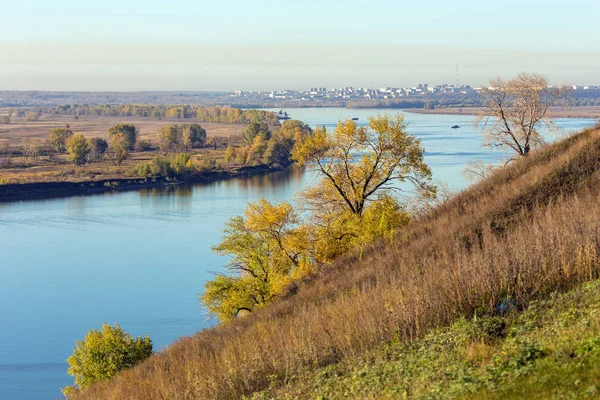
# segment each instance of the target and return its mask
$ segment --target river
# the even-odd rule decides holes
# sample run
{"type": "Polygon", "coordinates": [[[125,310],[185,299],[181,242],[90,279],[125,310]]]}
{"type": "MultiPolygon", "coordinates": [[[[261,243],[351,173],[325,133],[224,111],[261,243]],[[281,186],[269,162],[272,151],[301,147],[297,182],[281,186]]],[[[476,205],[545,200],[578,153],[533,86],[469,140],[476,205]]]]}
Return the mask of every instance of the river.
{"type": "MultiPolygon", "coordinates": [[[[118,323],[132,335],[151,335],[155,350],[160,350],[181,336],[191,334],[214,324],[200,307],[197,298],[212,271],[219,271],[226,260],[212,253],[210,248],[219,242],[223,224],[232,216],[240,214],[248,202],[264,197],[274,201],[292,200],[296,193],[317,178],[315,172],[292,169],[264,176],[204,184],[76,197],[0,204],[0,399],[52,399],[60,396],[59,388],[73,383],[67,372],[66,358],[71,354],[76,341],[83,338],[89,329],[99,329],[103,322],[118,323]]],[[[435,179],[446,182],[455,190],[467,185],[460,173],[466,162],[478,158],[491,161],[500,156],[480,147],[481,137],[473,128],[468,116],[406,114],[410,132],[422,138],[428,164],[432,167],[435,179]],[[450,129],[458,124],[461,129],[450,129]]],[[[312,109],[286,109],[293,117],[314,125],[334,126],[338,119],[357,117],[362,124],[370,114],[395,112],[391,110],[316,108],[312,109]]],[[[594,124],[595,120],[562,119],[556,121],[567,133],[594,124]]]]}

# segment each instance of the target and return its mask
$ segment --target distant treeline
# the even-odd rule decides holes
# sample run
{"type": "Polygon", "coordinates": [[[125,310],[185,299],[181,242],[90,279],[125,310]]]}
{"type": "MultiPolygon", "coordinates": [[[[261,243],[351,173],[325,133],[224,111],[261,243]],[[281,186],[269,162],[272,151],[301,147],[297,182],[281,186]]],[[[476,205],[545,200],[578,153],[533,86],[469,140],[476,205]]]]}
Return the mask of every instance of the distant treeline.
{"type": "Polygon", "coordinates": [[[250,110],[243,110],[239,108],[223,107],[207,107],[192,105],[146,105],[142,104],[138,105],[131,104],[103,105],[72,105],[68,104],[41,109],[41,113],[56,115],[65,115],[82,116],[86,115],[97,116],[132,117],[146,117],[158,119],[169,118],[194,118],[204,122],[237,123],[245,124],[256,123],[264,123],[270,125],[278,125],[278,121],[276,113],[269,111],[252,109],[250,110]]]}

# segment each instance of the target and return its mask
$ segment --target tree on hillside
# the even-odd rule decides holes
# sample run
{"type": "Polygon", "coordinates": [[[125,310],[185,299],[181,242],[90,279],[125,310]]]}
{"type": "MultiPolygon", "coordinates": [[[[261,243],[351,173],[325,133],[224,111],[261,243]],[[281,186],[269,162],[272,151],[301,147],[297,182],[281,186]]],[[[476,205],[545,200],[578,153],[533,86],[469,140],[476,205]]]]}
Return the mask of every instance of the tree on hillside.
{"type": "Polygon", "coordinates": [[[67,360],[69,365],[68,373],[75,377],[74,386],[69,386],[63,389],[63,393],[68,396],[88,387],[92,383],[108,379],[114,376],[120,371],[132,367],[150,356],[153,348],[151,340],[149,336],[134,338],[123,330],[119,325],[111,326],[104,323],[101,330],[90,330],[86,335],[83,341],[77,341],[73,354],[67,360]]]}
{"type": "Polygon", "coordinates": [[[138,136],[138,129],[132,124],[119,124],[113,126],[109,128],[109,137],[112,137],[116,135],[121,134],[124,136],[125,142],[123,143],[127,150],[129,151],[133,150],[138,136]]]}
{"type": "Polygon", "coordinates": [[[182,141],[183,143],[182,131],[181,127],[177,125],[168,125],[159,127],[159,145],[162,152],[166,155],[166,154],[179,151],[183,146],[182,141]]]}
{"type": "Polygon", "coordinates": [[[69,160],[72,161],[75,166],[80,166],[86,163],[88,155],[91,151],[91,146],[89,142],[81,133],[73,134],[66,142],[67,151],[69,156],[69,160]]]}
{"type": "MultiPolygon", "coordinates": [[[[223,242],[214,248],[219,254],[231,256],[231,262],[226,268],[235,275],[220,275],[213,281],[208,281],[202,300],[211,313],[226,321],[231,320],[241,311],[253,311],[284,291],[287,286],[311,271],[315,263],[326,263],[352,248],[362,249],[368,243],[380,237],[390,237],[395,229],[408,223],[410,218],[406,205],[393,196],[403,182],[410,182],[429,197],[433,197],[436,189],[430,184],[431,172],[423,160],[423,150],[418,139],[406,133],[403,117],[382,116],[370,119],[368,128],[360,128],[352,121],[341,121],[332,135],[322,129],[302,133],[292,151],[293,158],[302,164],[310,163],[318,168],[323,178],[314,186],[299,194],[299,202],[304,208],[301,219],[289,202],[273,205],[264,200],[250,204],[243,217],[233,217],[226,226],[223,242]]],[[[246,161],[251,163],[262,150],[265,160],[284,162],[289,150],[288,137],[278,131],[265,148],[265,138],[256,135],[251,146],[244,146],[247,151],[246,161]]]]}
{"type": "Polygon", "coordinates": [[[55,151],[59,153],[63,153],[67,151],[66,144],[67,139],[71,137],[74,133],[67,127],[65,128],[56,128],[51,130],[48,137],[48,141],[51,148],[55,151]]]}
{"type": "Polygon", "coordinates": [[[206,130],[197,124],[185,124],[181,126],[182,134],[182,143],[185,150],[197,147],[201,147],[206,141],[206,130]]]}
{"type": "Polygon", "coordinates": [[[226,268],[236,276],[218,275],[216,279],[206,283],[202,300],[211,313],[218,315],[221,320],[229,321],[243,311],[250,312],[268,302],[296,277],[300,276],[310,269],[311,261],[306,230],[298,228],[299,219],[290,203],[273,204],[263,199],[258,202],[249,204],[244,216],[238,216],[230,219],[226,225],[224,238],[221,243],[213,248],[218,254],[234,256],[226,268]]]}
{"type": "Polygon", "coordinates": [[[540,128],[552,129],[554,125],[547,115],[550,107],[559,103],[569,91],[563,87],[550,87],[547,80],[544,76],[532,73],[522,73],[508,81],[497,78],[490,80],[490,87],[483,90],[485,101],[485,107],[482,115],[475,124],[485,132],[485,145],[491,148],[499,148],[513,152],[518,156],[526,156],[534,149],[544,143],[540,128]]]}
{"type": "Polygon", "coordinates": [[[358,127],[354,121],[349,120],[339,122],[334,132],[330,134],[323,128],[318,128],[294,147],[292,158],[300,164],[312,163],[316,167],[323,177],[319,184],[306,195],[310,199],[346,210],[361,216],[368,202],[380,194],[403,191],[399,184],[408,182],[434,195],[435,189],[431,184],[431,172],[423,159],[423,150],[420,140],[406,132],[403,115],[394,116],[384,116],[370,117],[368,127],[358,127]]]}
{"type": "Polygon", "coordinates": [[[492,164],[486,164],[483,160],[479,159],[475,159],[467,163],[464,168],[462,172],[463,177],[467,180],[473,182],[477,182],[484,179],[487,179],[491,174],[497,167],[492,164]]]}

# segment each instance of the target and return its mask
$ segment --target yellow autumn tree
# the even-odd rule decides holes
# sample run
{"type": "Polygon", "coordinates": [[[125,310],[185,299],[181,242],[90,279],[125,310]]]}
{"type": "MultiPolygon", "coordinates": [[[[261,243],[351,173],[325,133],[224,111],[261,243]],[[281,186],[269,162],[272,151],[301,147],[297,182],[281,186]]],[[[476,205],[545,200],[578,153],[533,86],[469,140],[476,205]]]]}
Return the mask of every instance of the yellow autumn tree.
{"type": "MultiPolygon", "coordinates": [[[[265,200],[250,204],[243,217],[234,217],[227,224],[223,241],[214,248],[219,254],[233,256],[227,268],[233,274],[221,275],[205,285],[206,290],[202,298],[209,311],[227,322],[243,312],[250,312],[268,302],[294,281],[309,273],[317,263],[326,263],[354,248],[361,248],[378,238],[392,235],[395,229],[409,222],[410,216],[405,205],[396,194],[408,191],[412,185],[429,197],[435,196],[435,188],[431,183],[431,172],[423,159],[423,149],[419,140],[408,133],[402,115],[370,117],[368,127],[359,127],[352,121],[341,121],[331,134],[321,127],[313,131],[290,129],[292,135],[299,130],[298,139],[292,151],[292,157],[297,163],[315,165],[323,178],[316,184],[300,193],[299,200],[305,219],[301,220],[290,203],[282,203],[274,205],[265,200]]],[[[256,136],[254,145],[262,145],[262,138],[256,136]]]]}
{"type": "Polygon", "coordinates": [[[229,145],[226,150],[224,158],[224,161],[227,163],[232,163],[236,161],[236,159],[237,155],[236,150],[233,146],[229,145]]]}
{"type": "Polygon", "coordinates": [[[405,183],[410,183],[435,195],[435,189],[431,182],[431,170],[424,162],[421,142],[416,137],[407,133],[403,115],[399,114],[395,116],[386,115],[369,118],[368,127],[360,127],[352,120],[340,121],[332,134],[328,133],[325,128],[318,128],[295,146],[292,155],[293,159],[301,165],[310,164],[316,166],[323,177],[317,186],[306,195],[309,200],[331,204],[346,209],[355,214],[362,215],[370,200],[380,194],[406,191],[405,183]]]}
{"type": "Polygon", "coordinates": [[[272,204],[264,199],[254,203],[250,203],[243,216],[232,217],[226,225],[222,242],[212,249],[219,254],[232,256],[231,261],[226,267],[230,274],[218,275],[215,280],[206,283],[202,300],[212,314],[216,315],[223,321],[229,321],[242,312],[250,312],[265,304],[292,282],[310,271],[311,259],[306,243],[305,230],[298,228],[298,216],[289,203],[272,204]]]}

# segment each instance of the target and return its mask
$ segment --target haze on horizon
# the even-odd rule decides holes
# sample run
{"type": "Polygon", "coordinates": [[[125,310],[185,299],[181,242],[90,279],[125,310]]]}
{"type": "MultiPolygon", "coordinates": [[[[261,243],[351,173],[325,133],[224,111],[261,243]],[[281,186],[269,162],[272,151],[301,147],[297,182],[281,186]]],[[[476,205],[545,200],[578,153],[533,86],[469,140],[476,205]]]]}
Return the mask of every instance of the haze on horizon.
{"type": "Polygon", "coordinates": [[[491,4],[473,0],[450,2],[439,0],[407,4],[389,0],[360,1],[354,0],[276,2],[271,0],[215,2],[204,4],[190,0],[174,0],[168,3],[156,0],[105,1],[90,3],[62,0],[52,2],[26,0],[2,5],[0,30],[0,90],[88,90],[92,91],[173,90],[235,90],[302,89],[312,86],[407,86],[422,83],[454,83],[456,62],[460,63],[460,83],[482,85],[492,76],[509,77],[521,71],[533,71],[547,75],[551,83],[600,84],[600,44],[595,34],[600,2],[589,0],[558,1],[526,0],[508,0],[491,4]]]}

